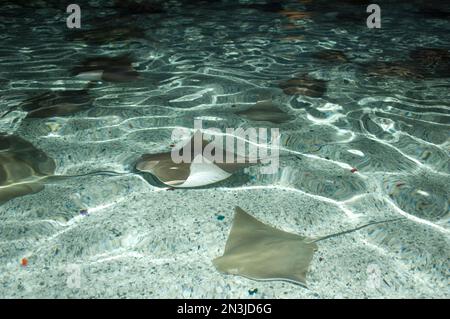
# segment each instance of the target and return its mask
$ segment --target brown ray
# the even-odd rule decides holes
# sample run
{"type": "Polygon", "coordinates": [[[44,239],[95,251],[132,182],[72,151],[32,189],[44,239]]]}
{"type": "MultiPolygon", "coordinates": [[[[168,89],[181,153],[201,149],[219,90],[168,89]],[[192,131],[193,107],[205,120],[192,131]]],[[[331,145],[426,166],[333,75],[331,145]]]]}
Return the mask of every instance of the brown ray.
{"type": "Polygon", "coordinates": [[[172,152],[153,154],[146,154],[140,157],[136,163],[135,167],[138,171],[150,173],[163,183],[169,186],[176,187],[197,187],[212,184],[226,179],[239,170],[250,165],[255,165],[257,161],[251,161],[245,158],[239,157],[215,146],[204,139],[201,132],[197,131],[188,143],[187,143],[179,150],[174,150],[181,156],[185,155],[186,161],[179,163],[174,162],[172,158],[172,152]],[[224,162],[216,162],[215,155],[221,151],[224,162]],[[227,154],[230,156],[234,156],[235,160],[231,163],[226,163],[227,154]],[[196,137],[202,146],[195,150],[194,143],[196,137]],[[196,163],[195,159],[201,157],[202,162],[196,163]],[[189,178],[195,178],[195,182],[189,183],[189,178]],[[212,147],[212,152],[205,152],[206,149],[212,147]],[[185,186],[186,184],[195,186],[185,186]],[[187,155],[183,152],[189,152],[187,155]]]}
{"type": "Polygon", "coordinates": [[[294,119],[295,117],[283,111],[276,105],[271,101],[260,101],[246,110],[237,112],[235,113],[237,114],[254,121],[266,121],[278,124],[288,122],[294,119]]]}
{"type": "Polygon", "coordinates": [[[318,248],[311,238],[285,232],[263,223],[253,217],[240,208],[236,207],[233,223],[225,248],[223,256],[214,259],[213,263],[217,270],[224,273],[239,275],[253,279],[260,280],[285,280],[306,285],[306,276],[314,253],[318,248]]]}
{"type": "Polygon", "coordinates": [[[279,86],[285,94],[290,95],[303,95],[313,97],[320,97],[324,95],[327,89],[326,81],[313,78],[307,75],[303,75],[296,77],[292,78],[285,81],[280,82],[279,86]]]}
{"type": "Polygon", "coordinates": [[[30,143],[17,136],[11,135],[0,134],[0,203],[3,203],[13,198],[40,191],[44,188],[41,179],[46,176],[53,175],[55,170],[55,162],[43,152],[35,147],[30,143]]]}

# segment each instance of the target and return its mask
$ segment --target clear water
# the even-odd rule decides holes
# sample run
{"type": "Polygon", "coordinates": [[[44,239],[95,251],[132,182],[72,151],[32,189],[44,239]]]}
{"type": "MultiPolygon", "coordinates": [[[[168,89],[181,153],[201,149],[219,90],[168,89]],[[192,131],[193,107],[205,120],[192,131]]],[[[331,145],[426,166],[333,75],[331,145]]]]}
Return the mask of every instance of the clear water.
{"type": "Polygon", "coordinates": [[[42,191],[11,199],[0,206],[0,297],[146,297],[278,298],[449,297],[450,93],[448,62],[424,78],[411,75],[368,74],[377,61],[401,63],[406,68],[424,63],[409,56],[417,48],[450,49],[450,19],[435,12],[450,12],[450,7],[441,3],[381,2],[382,29],[367,29],[365,5],[345,4],[326,5],[319,1],[283,1],[284,12],[265,6],[248,6],[246,1],[175,1],[164,2],[165,13],[120,16],[108,1],[81,3],[83,29],[135,25],[145,30],[144,36],[98,44],[69,40],[74,30],[67,29],[65,6],[61,2],[23,6],[5,3],[0,6],[0,112],[6,111],[32,96],[51,90],[83,89],[87,82],[71,75],[70,69],[88,56],[131,54],[141,80],[121,83],[99,82],[90,89],[94,107],[68,116],[29,119],[19,108],[0,119],[0,131],[23,138],[55,160],[57,175],[75,175],[101,171],[124,172],[118,176],[90,175],[48,182],[42,191]],[[230,128],[267,127],[280,129],[283,154],[280,159],[280,169],[273,175],[260,174],[257,166],[243,170],[227,181],[198,189],[178,189],[173,192],[150,183],[139,174],[128,174],[139,155],[171,150],[173,128],[193,128],[193,119],[202,119],[204,127],[230,128]],[[320,242],[307,277],[308,288],[281,281],[263,282],[219,273],[210,261],[222,254],[237,204],[265,223],[290,232],[319,238],[373,221],[404,217],[402,222],[380,224],[320,242]],[[287,123],[254,122],[235,113],[263,100],[271,100],[295,119],[287,123]],[[321,97],[285,94],[278,84],[300,74],[327,81],[327,92],[321,97]],[[348,61],[322,60],[313,53],[329,49],[345,52],[348,61]],[[29,263],[21,266],[24,257],[29,263]]]}

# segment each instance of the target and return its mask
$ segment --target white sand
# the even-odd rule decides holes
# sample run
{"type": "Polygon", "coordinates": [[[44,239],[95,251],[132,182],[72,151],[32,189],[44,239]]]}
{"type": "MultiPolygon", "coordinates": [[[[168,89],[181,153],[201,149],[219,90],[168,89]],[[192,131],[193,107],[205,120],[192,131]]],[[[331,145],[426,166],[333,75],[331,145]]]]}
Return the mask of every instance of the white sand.
{"type": "Polygon", "coordinates": [[[354,209],[361,205],[365,207],[364,215],[351,221],[345,211],[333,203],[321,200],[292,189],[219,189],[166,191],[154,189],[139,177],[108,177],[90,176],[47,186],[43,192],[13,200],[0,207],[1,226],[2,230],[0,278],[0,297],[53,298],[81,297],[144,298],[243,298],[250,297],[248,290],[257,288],[256,298],[282,298],[449,297],[447,282],[448,277],[449,235],[438,229],[412,221],[406,221],[374,226],[352,233],[319,242],[319,250],[315,255],[307,278],[308,288],[284,282],[259,282],[236,276],[219,274],[210,261],[222,253],[232,220],[234,206],[239,205],[262,221],[287,231],[318,237],[352,228],[370,219],[382,219],[399,215],[368,195],[348,203],[346,209],[354,209]],[[88,216],[80,216],[75,195],[69,189],[73,187],[80,195],[79,204],[90,208],[88,216]],[[72,279],[78,268],[80,272],[80,286],[72,279]],[[19,264],[22,257],[27,257],[30,263],[25,268],[19,264]],[[98,194],[99,182],[103,185],[103,194],[98,194]],[[218,215],[226,216],[223,221],[217,220],[218,215]]]}

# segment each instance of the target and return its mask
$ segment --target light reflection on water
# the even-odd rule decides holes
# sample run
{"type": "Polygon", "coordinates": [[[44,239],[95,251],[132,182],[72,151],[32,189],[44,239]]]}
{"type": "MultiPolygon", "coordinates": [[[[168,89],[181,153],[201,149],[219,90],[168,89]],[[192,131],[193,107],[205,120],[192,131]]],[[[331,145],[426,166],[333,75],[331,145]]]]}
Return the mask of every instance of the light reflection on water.
{"type": "MultiPolygon", "coordinates": [[[[232,7],[228,1],[214,2],[206,6],[181,6],[178,0],[166,6],[167,14],[125,16],[115,19],[94,17],[117,13],[110,9],[101,14],[102,9],[83,10],[83,29],[108,27],[111,31],[80,41],[64,26],[64,15],[58,6],[36,10],[28,8],[18,13],[14,6],[0,8],[0,64],[1,114],[28,98],[49,90],[81,90],[87,83],[72,77],[70,70],[83,59],[91,56],[132,54],[133,66],[143,79],[126,83],[102,82],[91,87],[92,107],[70,116],[51,119],[28,118],[19,109],[0,119],[0,131],[17,135],[31,142],[56,161],[58,173],[73,174],[110,170],[126,172],[141,154],[169,151],[173,128],[192,128],[195,117],[203,119],[205,127],[257,127],[280,127],[282,155],[278,174],[261,175],[251,167],[225,183],[207,188],[212,194],[244,191],[283,190],[289,193],[284,202],[305,196],[335,207],[344,214],[341,227],[354,225],[353,217],[362,222],[398,214],[409,217],[412,233],[423,225],[431,227],[430,239],[420,239],[423,251],[415,251],[420,274],[440,279],[441,270],[433,273],[432,264],[450,257],[441,246],[447,244],[450,190],[450,114],[449,75],[450,57],[437,57],[414,51],[420,48],[450,48],[450,20],[436,18],[427,10],[427,19],[416,19],[421,14],[413,4],[387,4],[383,11],[387,15],[381,30],[368,30],[355,9],[350,3],[340,13],[319,1],[291,2],[282,12],[273,6],[232,7]],[[292,119],[281,123],[257,122],[238,114],[258,102],[271,100],[292,119]],[[425,261],[419,260],[426,249],[436,253],[425,261]],[[287,87],[279,83],[294,78],[287,87]],[[116,21],[125,30],[114,30],[116,21]]],[[[132,209],[147,212],[176,209],[166,203],[168,195],[139,176],[108,178],[87,177],[50,185],[41,193],[14,199],[0,207],[1,228],[0,243],[5,249],[1,259],[9,263],[26,253],[48,263],[48,257],[38,256],[41,250],[63,262],[73,260],[110,260],[142,257],[153,242],[149,233],[139,237],[144,244],[122,250],[121,235],[129,230],[165,221],[161,216],[142,225],[136,216],[126,218],[132,209]],[[103,229],[88,220],[107,221],[100,215],[109,213],[122,222],[122,231],[112,236],[112,223],[103,229]],[[78,235],[83,243],[78,247],[61,244],[78,235]],[[79,211],[83,205],[94,215],[81,219],[79,211]],[[51,240],[62,234],[57,254],[51,240]],[[74,199],[73,193],[82,194],[82,203],[74,199]],[[152,202],[147,202],[148,192],[152,194],[152,202]]],[[[360,240],[380,248],[383,254],[397,254],[378,232],[360,240]]],[[[190,203],[211,211],[214,206],[194,191],[182,191],[190,203]]],[[[262,197],[244,203],[277,210],[278,203],[262,197]]],[[[321,219],[318,223],[332,234],[336,225],[321,219]]],[[[168,239],[157,246],[179,252],[183,247],[173,247],[168,239]]],[[[382,232],[395,236],[395,230],[386,225],[382,232]]],[[[275,214],[266,220],[277,221],[275,214]]],[[[402,229],[397,236],[407,236],[402,229]]],[[[205,247],[210,255],[216,252],[205,247]]]]}

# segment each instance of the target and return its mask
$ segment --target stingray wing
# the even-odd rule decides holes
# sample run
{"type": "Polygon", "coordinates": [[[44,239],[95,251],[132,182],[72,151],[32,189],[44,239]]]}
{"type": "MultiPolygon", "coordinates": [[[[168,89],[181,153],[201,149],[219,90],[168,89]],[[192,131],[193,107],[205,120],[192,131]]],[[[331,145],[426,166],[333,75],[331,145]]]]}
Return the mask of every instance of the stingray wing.
{"type": "Polygon", "coordinates": [[[311,239],[279,230],[263,223],[254,218],[238,207],[237,206],[233,223],[223,256],[215,259],[213,263],[218,270],[225,273],[233,274],[260,280],[287,280],[305,285],[307,272],[317,246],[311,239]]]}

